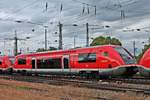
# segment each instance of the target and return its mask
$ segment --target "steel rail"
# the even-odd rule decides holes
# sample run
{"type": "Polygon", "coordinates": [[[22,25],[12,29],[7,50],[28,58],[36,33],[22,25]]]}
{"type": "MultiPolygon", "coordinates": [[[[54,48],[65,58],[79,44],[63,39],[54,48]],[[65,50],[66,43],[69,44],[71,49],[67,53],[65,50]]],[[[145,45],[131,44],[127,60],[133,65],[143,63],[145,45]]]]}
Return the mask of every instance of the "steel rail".
{"type": "Polygon", "coordinates": [[[57,85],[61,86],[65,85],[69,85],[77,87],[81,87],[94,89],[114,91],[121,92],[127,92],[129,91],[137,93],[142,93],[146,95],[150,95],[150,88],[144,87],[139,87],[135,86],[131,85],[133,86],[123,84],[123,85],[119,83],[118,84],[116,83],[117,84],[112,84],[112,82],[107,82],[103,80],[104,81],[95,81],[83,80],[71,79],[65,78],[67,79],[61,78],[63,79],[59,78],[48,77],[34,76],[24,76],[16,74],[14,76],[14,74],[12,75],[0,75],[1,80],[2,79],[13,80],[27,82],[38,83],[42,83],[52,85],[57,85]]]}

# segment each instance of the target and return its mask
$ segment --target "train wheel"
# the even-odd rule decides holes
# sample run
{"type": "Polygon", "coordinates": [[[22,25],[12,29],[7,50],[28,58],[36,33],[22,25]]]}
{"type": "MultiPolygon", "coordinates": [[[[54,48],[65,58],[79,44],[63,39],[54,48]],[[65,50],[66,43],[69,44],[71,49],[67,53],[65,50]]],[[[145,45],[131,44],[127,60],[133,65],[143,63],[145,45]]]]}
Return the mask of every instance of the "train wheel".
{"type": "Polygon", "coordinates": [[[7,74],[12,74],[13,72],[13,68],[9,68],[6,70],[2,71],[2,73],[7,74]]]}
{"type": "Polygon", "coordinates": [[[138,68],[136,67],[128,67],[130,68],[126,68],[126,72],[125,72],[123,76],[122,74],[122,77],[127,78],[133,77],[138,71],[138,68]]]}
{"type": "Polygon", "coordinates": [[[8,71],[8,74],[13,74],[13,69],[11,67],[8,71]]]}
{"type": "Polygon", "coordinates": [[[22,74],[20,75],[27,75],[27,72],[24,70],[23,69],[20,73],[22,74]]]}
{"type": "Polygon", "coordinates": [[[80,71],[79,74],[80,77],[86,77],[86,72],[84,71],[80,71]]]}
{"type": "Polygon", "coordinates": [[[0,70],[0,74],[3,74],[3,72],[4,71],[0,70]]]}
{"type": "Polygon", "coordinates": [[[36,72],[35,71],[34,76],[38,76],[40,75],[36,72]]]}
{"type": "Polygon", "coordinates": [[[26,72],[26,76],[32,76],[32,73],[26,72]]]}
{"type": "Polygon", "coordinates": [[[93,75],[92,76],[92,78],[96,79],[100,79],[99,72],[95,71],[90,73],[93,75]]]}

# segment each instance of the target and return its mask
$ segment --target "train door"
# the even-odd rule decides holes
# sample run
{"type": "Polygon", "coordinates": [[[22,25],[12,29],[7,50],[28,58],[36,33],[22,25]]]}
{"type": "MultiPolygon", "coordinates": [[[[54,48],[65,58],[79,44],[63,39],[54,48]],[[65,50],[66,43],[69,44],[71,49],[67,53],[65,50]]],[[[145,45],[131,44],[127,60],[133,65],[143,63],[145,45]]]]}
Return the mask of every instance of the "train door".
{"type": "Polygon", "coordinates": [[[102,66],[103,68],[102,64],[103,60],[102,62],[103,56],[103,50],[102,49],[98,49],[97,53],[97,57],[96,57],[98,64],[97,62],[97,67],[100,72],[102,71],[102,66]]]}
{"type": "Polygon", "coordinates": [[[69,55],[64,55],[63,58],[63,68],[65,69],[69,69],[69,62],[70,58],[69,60],[69,55]]]}
{"type": "Polygon", "coordinates": [[[36,59],[34,58],[32,58],[32,69],[36,69],[36,59]]]}

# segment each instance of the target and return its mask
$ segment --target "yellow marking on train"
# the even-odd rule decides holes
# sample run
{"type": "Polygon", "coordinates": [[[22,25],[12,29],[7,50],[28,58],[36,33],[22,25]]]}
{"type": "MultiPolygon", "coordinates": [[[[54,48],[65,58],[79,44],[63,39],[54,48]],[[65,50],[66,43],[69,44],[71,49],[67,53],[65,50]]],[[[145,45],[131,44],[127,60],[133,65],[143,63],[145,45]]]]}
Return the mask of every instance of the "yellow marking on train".
{"type": "Polygon", "coordinates": [[[104,62],[102,63],[107,62],[108,62],[108,60],[103,60],[100,62],[104,62]]]}

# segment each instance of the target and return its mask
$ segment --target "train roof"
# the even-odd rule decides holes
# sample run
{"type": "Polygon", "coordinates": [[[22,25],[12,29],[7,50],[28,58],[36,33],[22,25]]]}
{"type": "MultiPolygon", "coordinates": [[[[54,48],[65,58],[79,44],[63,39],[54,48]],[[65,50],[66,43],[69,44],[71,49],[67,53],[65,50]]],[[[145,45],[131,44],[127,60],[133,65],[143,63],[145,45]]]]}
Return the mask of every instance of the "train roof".
{"type": "Polygon", "coordinates": [[[16,56],[22,56],[24,55],[28,56],[36,54],[40,54],[51,53],[61,53],[74,52],[77,50],[88,49],[96,48],[103,47],[121,47],[118,45],[101,45],[97,46],[94,46],[81,48],[76,48],[65,50],[57,50],[51,51],[37,52],[26,54],[21,54],[16,56]]]}
{"type": "Polygon", "coordinates": [[[150,56],[150,48],[148,49],[144,52],[143,57],[148,56],[150,56]]]}

